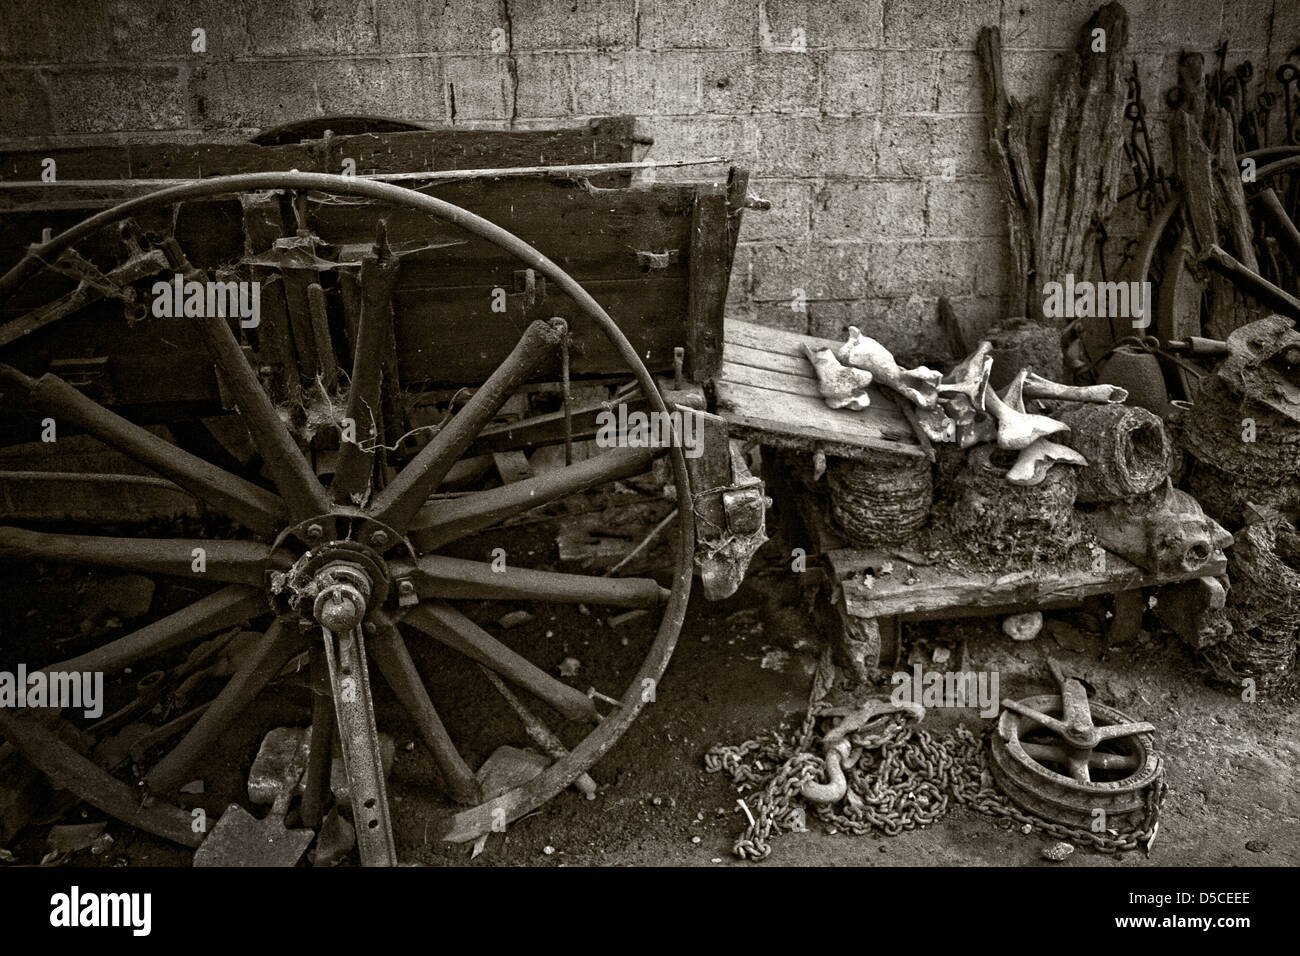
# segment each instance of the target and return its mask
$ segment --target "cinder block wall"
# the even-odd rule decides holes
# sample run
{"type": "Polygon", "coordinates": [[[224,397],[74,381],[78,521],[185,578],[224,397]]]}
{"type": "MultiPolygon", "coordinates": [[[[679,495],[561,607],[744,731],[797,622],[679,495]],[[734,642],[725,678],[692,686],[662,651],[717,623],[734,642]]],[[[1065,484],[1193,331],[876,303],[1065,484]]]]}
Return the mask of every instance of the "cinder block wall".
{"type": "MultiPolygon", "coordinates": [[[[731,314],[782,327],[837,337],[848,323],[862,324],[896,350],[923,351],[935,338],[935,299],[947,294],[962,317],[978,326],[1003,318],[1004,224],[987,156],[974,43],[981,25],[1001,26],[1011,92],[1046,107],[1050,80],[1098,0],[344,0],[199,0],[195,2],[5,0],[0,9],[0,140],[10,149],[119,141],[240,139],[261,128],[312,115],[356,112],[475,127],[533,127],[616,113],[637,114],[656,138],[653,159],[724,155],[753,170],[753,191],[773,203],[771,212],[746,214],[729,300],[731,314]],[[206,53],[191,52],[195,28],[206,30],[206,53]]],[[[1300,40],[1300,3],[1295,0],[1129,0],[1130,54],[1139,60],[1155,138],[1163,146],[1163,90],[1172,84],[1179,49],[1210,52],[1227,40],[1230,62],[1248,58],[1270,74],[1300,40]]],[[[721,175],[715,166],[688,175],[721,175]]]]}

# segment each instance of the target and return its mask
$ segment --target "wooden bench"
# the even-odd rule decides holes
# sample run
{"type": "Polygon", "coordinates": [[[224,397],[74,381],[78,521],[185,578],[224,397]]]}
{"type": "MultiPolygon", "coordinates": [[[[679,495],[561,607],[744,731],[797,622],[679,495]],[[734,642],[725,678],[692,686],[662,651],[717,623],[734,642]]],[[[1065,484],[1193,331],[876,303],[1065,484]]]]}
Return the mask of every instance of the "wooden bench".
{"type": "Polygon", "coordinates": [[[814,371],[801,347],[806,344],[814,348],[834,348],[842,343],[730,319],[724,322],[722,365],[714,383],[718,411],[736,437],[756,438],[764,444],[796,451],[823,451],[826,455],[861,460],[884,452],[910,457],[924,456],[913,431],[892,398],[875,386],[870,386],[871,407],[861,411],[828,408],[821,396],[814,371]]]}
{"type": "Polygon", "coordinates": [[[1227,559],[1219,551],[1200,568],[1183,574],[1153,575],[1110,551],[1087,567],[957,571],[907,549],[867,550],[850,547],[831,519],[823,495],[806,490],[784,473],[782,458],[792,452],[861,459],[887,453],[913,457],[925,454],[895,400],[872,385],[870,408],[860,411],[829,409],[820,396],[814,371],[800,346],[837,347],[838,342],[728,319],[724,324],[723,358],[715,388],[718,412],[732,434],[781,451],[764,471],[769,491],[784,506],[792,547],[803,546],[810,556],[820,556],[831,585],[831,601],[842,651],[859,679],[869,678],[879,666],[889,666],[900,649],[903,621],[1006,614],[1076,605],[1090,597],[1109,594],[1116,596],[1109,639],[1117,641],[1138,629],[1149,588],[1224,574],[1227,559]]]}

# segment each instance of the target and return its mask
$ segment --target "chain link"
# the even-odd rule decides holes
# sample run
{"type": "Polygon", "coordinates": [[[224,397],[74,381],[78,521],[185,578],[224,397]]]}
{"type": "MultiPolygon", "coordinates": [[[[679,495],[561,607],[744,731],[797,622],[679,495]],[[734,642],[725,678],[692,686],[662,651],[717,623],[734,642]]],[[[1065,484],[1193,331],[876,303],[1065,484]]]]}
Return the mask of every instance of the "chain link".
{"type": "Polygon", "coordinates": [[[1088,845],[1107,854],[1149,847],[1158,827],[1159,811],[1167,789],[1162,776],[1148,789],[1146,813],[1140,826],[1124,831],[1096,832],[1089,827],[1068,825],[1046,820],[1015,805],[995,787],[989,766],[987,740],[991,729],[978,737],[964,726],[943,737],[918,728],[910,716],[895,714],[882,717],[847,737],[853,748],[844,770],[848,788],[843,798],[832,805],[808,803],[801,792],[805,783],[824,780],[827,770],[826,760],[815,752],[818,721],[826,712],[816,688],[800,730],[786,738],[777,732],[733,746],[717,745],[703,756],[706,772],[727,774],[743,795],[757,793],[745,800],[753,819],[733,845],[733,854],[742,859],[762,861],[772,853],[771,838],[778,833],[804,831],[809,810],[827,826],[861,835],[874,830],[889,836],[932,824],[944,816],[955,802],[985,815],[1036,829],[1059,840],[1088,845]]]}

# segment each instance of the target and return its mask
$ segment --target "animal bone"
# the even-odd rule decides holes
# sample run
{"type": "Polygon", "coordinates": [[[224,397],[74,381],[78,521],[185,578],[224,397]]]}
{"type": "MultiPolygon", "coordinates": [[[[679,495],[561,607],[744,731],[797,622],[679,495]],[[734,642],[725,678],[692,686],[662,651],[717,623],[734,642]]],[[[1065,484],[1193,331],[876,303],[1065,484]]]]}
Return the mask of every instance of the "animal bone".
{"type": "Polygon", "coordinates": [[[957,437],[959,445],[962,449],[968,449],[977,445],[996,441],[998,433],[998,421],[986,411],[975,411],[970,421],[957,420],[957,437]]]}
{"type": "MultiPolygon", "coordinates": [[[[1070,430],[1068,425],[1045,416],[1026,413],[1014,407],[998,395],[993,388],[985,386],[985,408],[998,419],[998,431],[997,440],[1000,447],[1012,450],[1023,450],[1035,441],[1048,435],[1070,430]]],[[[1007,389],[1007,397],[1023,408],[1022,393],[1025,374],[1023,370],[1007,389]]]]}
{"type": "Polygon", "coordinates": [[[1043,481],[1052,465],[1056,463],[1072,464],[1085,466],[1090,463],[1083,455],[1073,449],[1053,442],[1045,438],[1040,438],[1021,451],[1015,463],[1007,472],[1007,479],[1015,484],[1027,486],[1038,485],[1043,481]]]}
{"type": "Polygon", "coordinates": [[[1033,399],[1049,399],[1113,404],[1121,404],[1128,400],[1128,393],[1126,389],[1114,385],[1102,384],[1091,386],[1067,386],[1042,377],[1030,371],[1024,381],[1023,394],[1033,399]]]}
{"type": "Polygon", "coordinates": [[[938,387],[940,394],[944,396],[965,396],[975,410],[983,410],[983,393],[993,365],[991,354],[992,346],[989,341],[982,341],[973,353],[957,365],[943,377],[938,387]]]}
{"type": "Polygon", "coordinates": [[[910,400],[920,408],[934,408],[938,399],[938,386],[943,374],[924,366],[919,366],[911,370],[901,368],[887,348],[874,339],[862,335],[856,325],[848,328],[848,340],[835,353],[843,364],[870,371],[878,384],[886,385],[910,400]]]}
{"type": "Polygon", "coordinates": [[[836,356],[835,352],[828,348],[814,350],[805,344],[803,350],[817,373],[820,392],[830,408],[848,408],[861,411],[870,405],[870,398],[866,393],[866,388],[871,384],[873,377],[871,372],[843,365],[836,356]]]}

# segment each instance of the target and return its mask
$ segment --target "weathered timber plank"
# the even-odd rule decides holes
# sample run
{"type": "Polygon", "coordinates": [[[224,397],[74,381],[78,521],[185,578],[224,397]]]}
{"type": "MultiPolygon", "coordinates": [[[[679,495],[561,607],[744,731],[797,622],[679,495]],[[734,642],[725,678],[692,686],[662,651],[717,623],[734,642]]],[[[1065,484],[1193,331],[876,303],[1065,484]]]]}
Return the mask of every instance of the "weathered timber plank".
{"type": "Polygon", "coordinates": [[[894,554],[847,549],[828,552],[827,558],[844,591],[847,609],[856,617],[877,617],[897,615],[956,616],[980,609],[1026,606],[1067,605],[1089,596],[1148,587],[1222,573],[1227,562],[1220,557],[1191,572],[1162,575],[1150,573],[1111,553],[1107,552],[1104,571],[1094,572],[1091,568],[1050,571],[1041,568],[1000,573],[972,571],[957,572],[939,565],[912,565],[894,554]],[[894,574],[874,577],[871,589],[863,588],[853,573],[885,560],[894,563],[894,574]],[[904,563],[911,567],[912,575],[902,574],[904,563]]]}
{"type": "Polygon", "coordinates": [[[897,454],[918,456],[922,454],[910,430],[894,421],[848,411],[828,408],[819,397],[797,395],[721,380],[715,384],[719,414],[732,424],[775,436],[782,435],[795,440],[796,446],[811,450],[823,443],[877,450],[897,454]]]}
{"type": "Polygon", "coordinates": [[[686,355],[690,380],[701,384],[715,377],[720,368],[723,344],[723,316],[729,278],[732,250],[729,229],[726,188],[720,185],[698,186],[692,213],[689,248],[689,291],[687,307],[687,338],[686,355]]]}
{"type": "MultiPolygon", "coordinates": [[[[479,384],[508,356],[527,324],[517,309],[505,314],[492,312],[493,286],[479,285],[448,289],[397,289],[394,296],[400,376],[403,383],[479,384]]],[[[610,314],[651,370],[665,371],[673,367],[673,348],[686,345],[681,305],[685,295],[685,282],[680,278],[595,281],[578,279],[610,314]]],[[[583,376],[626,372],[625,363],[599,330],[566,295],[549,294],[536,305],[533,314],[560,317],[569,321],[572,335],[571,374],[583,376]]],[[[555,379],[559,373],[559,352],[539,370],[536,380],[555,379]]]]}

